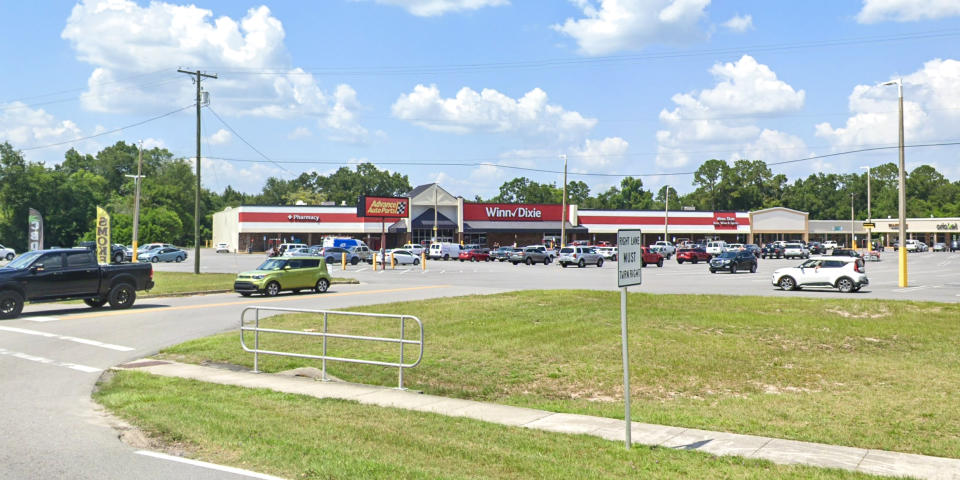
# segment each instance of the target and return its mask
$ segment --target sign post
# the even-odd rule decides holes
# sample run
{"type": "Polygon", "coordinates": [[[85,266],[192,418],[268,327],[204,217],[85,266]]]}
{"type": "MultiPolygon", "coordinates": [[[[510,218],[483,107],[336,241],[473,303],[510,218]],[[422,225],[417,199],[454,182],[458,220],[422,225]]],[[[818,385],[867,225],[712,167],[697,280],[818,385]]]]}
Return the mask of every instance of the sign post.
{"type": "Polygon", "coordinates": [[[621,321],[622,355],[624,383],[625,421],[625,445],[627,449],[631,448],[632,442],[631,438],[630,389],[627,320],[627,287],[633,285],[640,285],[642,272],[642,244],[641,229],[622,229],[617,232],[618,261],[617,271],[618,285],[621,289],[621,321]]]}

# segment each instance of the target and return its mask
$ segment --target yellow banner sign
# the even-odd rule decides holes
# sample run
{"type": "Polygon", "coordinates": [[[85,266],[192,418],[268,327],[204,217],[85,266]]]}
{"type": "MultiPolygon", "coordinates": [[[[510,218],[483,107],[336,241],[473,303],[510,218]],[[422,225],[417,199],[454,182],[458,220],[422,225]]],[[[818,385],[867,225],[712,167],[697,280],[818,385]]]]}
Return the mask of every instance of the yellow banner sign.
{"type": "Polygon", "coordinates": [[[96,256],[99,264],[109,264],[111,257],[110,228],[110,216],[105,210],[98,206],[97,208],[96,231],[96,256]]]}

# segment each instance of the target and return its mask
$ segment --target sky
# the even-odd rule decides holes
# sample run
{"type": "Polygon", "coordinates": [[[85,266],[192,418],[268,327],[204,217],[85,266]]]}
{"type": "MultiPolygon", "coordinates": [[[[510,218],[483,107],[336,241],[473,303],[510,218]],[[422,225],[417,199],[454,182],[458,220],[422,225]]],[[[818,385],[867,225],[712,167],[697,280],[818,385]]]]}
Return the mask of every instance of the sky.
{"type": "MultiPolygon", "coordinates": [[[[623,175],[640,176],[648,189],[669,184],[683,194],[694,189],[692,172],[706,159],[788,162],[770,167],[792,180],[818,172],[848,173],[897,160],[897,146],[897,88],[882,83],[903,78],[906,145],[960,142],[960,3],[955,0],[883,0],[798,2],[679,0],[325,0],[321,2],[84,0],[35,3],[0,0],[0,137],[33,161],[57,165],[69,148],[92,154],[119,141],[163,148],[192,161],[196,154],[195,84],[181,69],[217,75],[201,82],[211,101],[202,111],[202,183],[209,189],[258,193],[269,176],[291,179],[308,170],[324,174],[364,161],[408,176],[413,186],[436,181],[456,196],[490,198],[504,182],[519,176],[560,185],[565,154],[571,179],[585,181],[594,195],[618,183],[623,175]]],[[[928,163],[952,180],[960,179],[960,145],[908,147],[907,169],[928,163]]]]}

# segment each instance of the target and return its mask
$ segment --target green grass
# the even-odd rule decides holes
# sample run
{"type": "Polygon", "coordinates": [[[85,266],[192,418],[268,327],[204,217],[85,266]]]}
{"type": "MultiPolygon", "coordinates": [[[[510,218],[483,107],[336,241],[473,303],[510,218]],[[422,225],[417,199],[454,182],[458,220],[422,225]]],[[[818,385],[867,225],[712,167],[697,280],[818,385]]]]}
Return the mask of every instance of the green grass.
{"type": "Polygon", "coordinates": [[[873,478],[845,471],[779,465],[736,457],[717,457],[703,453],[637,446],[627,451],[622,444],[593,437],[566,435],[490,424],[474,420],[364,405],[340,400],[321,400],[303,396],[154,376],[140,372],[120,372],[93,395],[97,401],[161,441],[189,449],[192,457],[294,479],[387,478],[433,479],[488,478],[500,479],[565,478],[601,479],[644,478],[791,478],[814,479],[873,478]]]}
{"type": "MultiPolygon", "coordinates": [[[[955,401],[960,378],[960,305],[868,300],[827,300],[698,295],[653,295],[636,293],[629,296],[633,420],[661,424],[960,458],[960,402],[955,401]]],[[[619,292],[571,291],[535,291],[483,296],[460,297],[365,307],[362,311],[417,315],[425,324],[426,347],[423,363],[405,373],[405,386],[433,394],[557,411],[619,418],[623,411],[619,308],[619,292]]],[[[163,351],[160,356],[190,362],[212,361],[252,366],[253,356],[241,350],[234,332],[183,343],[163,351]]],[[[395,386],[397,369],[328,362],[329,373],[348,381],[395,386]]],[[[330,338],[328,355],[397,361],[396,348],[330,338]]],[[[397,336],[397,324],[345,317],[331,317],[330,332],[397,336]]],[[[261,349],[320,353],[318,338],[262,334],[261,349]]],[[[297,330],[320,331],[319,317],[287,314],[264,319],[262,326],[297,330]]],[[[270,372],[305,366],[319,366],[319,361],[261,355],[260,369],[270,372]]]]}
{"type": "MultiPolygon", "coordinates": [[[[220,273],[206,273],[196,274],[185,272],[170,272],[154,271],[154,277],[155,287],[148,292],[145,296],[156,295],[166,295],[210,291],[232,290],[236,274],[220,273]]],[[[335,284],[350,283],[357,283],[355,279],[334,277],[331,282],[335,284]]]]}

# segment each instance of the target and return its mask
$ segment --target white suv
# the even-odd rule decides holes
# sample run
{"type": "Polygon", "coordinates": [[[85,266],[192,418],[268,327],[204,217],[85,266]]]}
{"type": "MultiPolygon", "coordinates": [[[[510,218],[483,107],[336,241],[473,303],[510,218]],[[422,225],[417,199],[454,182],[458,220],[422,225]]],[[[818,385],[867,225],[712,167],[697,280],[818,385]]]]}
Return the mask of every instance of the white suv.
{"type": "Polygon", "coordinates": [[[797,267],[782,268],[774,271],[771,280],[773,285],[778,286],[786,291],[807,287],[816,287],[835,288],[844,293],[856,292],[862,287],[869,284],[865,271],[863,260],[857,257],[835,256],[827,256],[825,257],[816,257],[806,260],[797,267]]]}
{"type": "Polygon", "coordinates": [[[787,243],[784,247],[784,251],[783,256],[788,259],[791,258],[809,258],[809,251],[804,248],[803,244],[797,243],[787,243]]]}
{"type": "Polygon", "coordinates": [[[604,258],[591,247],[570,246],[561,248],[557,260],[560,265],[565,268],[570,265],[577,265],[580,269],[589,264],[594,265],[598,267],[602,267],[604,258]]]}

